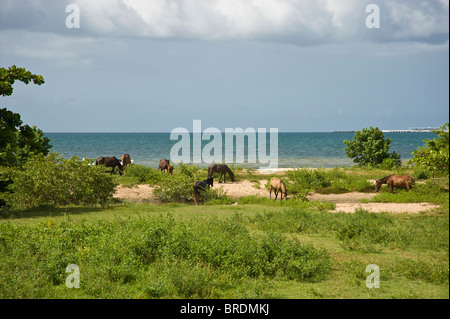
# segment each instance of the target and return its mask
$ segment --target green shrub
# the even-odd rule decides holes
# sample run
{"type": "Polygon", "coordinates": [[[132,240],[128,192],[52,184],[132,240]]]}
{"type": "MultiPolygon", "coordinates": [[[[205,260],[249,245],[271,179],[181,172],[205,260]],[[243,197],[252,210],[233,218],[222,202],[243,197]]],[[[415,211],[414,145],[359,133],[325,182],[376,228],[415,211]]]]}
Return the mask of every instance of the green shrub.
{"type": "Polygon", "coordinates": [[[314,169],[296,169],[288,171],[287,176],[292,183],[287,183],[286,187],[289,193],[293,193],[313,191],[314,190],[331,186],[331,180],[329,176],[323,171],[314,169]]]}
{"type": "Polygon", "coordinates": [[[288,181],[287,186],[288,193],[303,193],[313,191],[324,194],[335,193],[343,193],[355,191],[360,192],[373,191],[373,184],[369,182],[365,176],[351,174],[347,174],[345,170],[336,168],[332,170],[308,169],[297,169],[287,172],[288,181]]]}
{"type": "Polygon", "coordinates": [[[111,175],[104,173],[104,169],[100,167],[88,165],[88,161],[81,161],[76,157],[69,159],[63,159],[58,154],[52,153],[47,156],[38,155],[30,158],[28,162],[21,168],[16,168],[11,170],[11,176],[12,183],[8,187],[12,193],[7,195],[6,201],[13,206],[23,208],[29,208],[39,206],[78,205],[105,205],[111,200],[116,186],[111,175]]]}
{"type": "Polygon", "coordinates": [[[427,170],[419,166],[414,166],[413,172],[412,176],[417,180],[422,179],[428,179],[430,176],[430,172],[427,170]]]}
{"type": "Polygon", "coordinates": [[[162,201],[170,202],[191,201],[194,199],[193,189],[194,179],[182,174],[178,174],[164,180],[158,185],[154,188],[153,193],[156,196],[162,201]]]}
{"type": "Polygon", "coordinates": [[[377,244],[384,243],[388,235],[388,232],[386,226],[392,224],[392,219],[383,214],[371,213],[361,209],[357,209],[354,214],[350,214],[345,223],[338,229],[337,238],[341,240],[344,248],[350,250],[355,250],[367,252],[375,252],[379,251],[377,244]]]}
{"type": "MultiPolygon", "coordinates": [[[[207,175],[207,171],[196,166],[181,164],[177,168],[177,173],[172,176],[162,179],[160,183],[153,189],[153,194],[158,197],[161,201],[168,202],[188,202],[194,200],[193,186],[196,181],[200,181],[206,179],[207,175]]],[[[210,204],[226,204],[234,202],[231,198],[226,195],[221,188],[208,188],[200,192],[200,202],[210,202],[210,204]]]]}
{"type": "Polygon", "coordinates": [[[157,170],[151,167],[135,164],[133,165],[129,165],[125,168],[124,172],[124,176],[129,177],[135,180],[139,183],[144,183],[152,185],[156,184],[160,182],[167,177],[167,174],[164,174],[157,170]]]}

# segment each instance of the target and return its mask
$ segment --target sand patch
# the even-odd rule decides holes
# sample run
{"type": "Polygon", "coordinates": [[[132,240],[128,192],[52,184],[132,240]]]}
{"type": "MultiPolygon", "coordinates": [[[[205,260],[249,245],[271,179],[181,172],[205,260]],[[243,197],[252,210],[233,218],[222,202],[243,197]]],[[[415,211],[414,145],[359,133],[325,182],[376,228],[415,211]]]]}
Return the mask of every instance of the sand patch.
{"type": "Polygon", "coordinates": [[[311,193],[306,197],[310,200],[322,200],[330,202],[339,203],[358,203],[363,199],[370,199],[377,195],[374,193],[351,192],[350,192],[349,193],[337,194],[325,194],[311,193]]]}
{"type": "MultiPolygon", "coordinates": [[[[372,212],[408,213],[413,214],[428,212],[440,206],[427,203],[359,203],[364,199],[369,200],[377,194],[375,193],[369,193],[351,192],[342,194],[323,194],[311,193],[306,197],[310,200],[321,200],[336,203],[336,212],[354,213],[355,210],[359,208],[372,212]]],[[[269,197],[269,192],[265,187],[267,180],[264,179],[257,182],[251,182],[247,180],[234,182],[218,183],[213,184],[215,189],[222,188],[226,194],[236,200],[240,197],[247,196],[252,196],[269,197]]],[[[155,203],[160,202],[153,195],[154,186],[143,184],[132,187],[117,186],[114,197],[126,201],[140,201],[144,202],[151,201],[155,203]]]]}
{"type": "Polygon", "coordinates": [[[240,197],[246,196],[250,196],[255,195],[253,196],[269,197],[269,191],[265,189],[265,185],[267,182],[267,180],[261,180],[258,182],[251,182],[247,180],[242,181],[222,183],[215,183],[213,188],[222,188],[226,193],[226,194],[234,199],[238,199],[240,197]]]}
{"type": "Polygon", "coordinates": [[[439,207],[440,206],[427,203],[363,203],[365,204],[357,203],[336,203],[336,211],[341,212],[350,213],[354,213],[356,209],[360,208],[371,212],[377,213],[381,212],[398,213],[418,214],[419,213],[428,212],[439,207]]]}
{"type": "Polygon", "coordinates": [[[116,187],[116,192],[113,197],[120,199],[128,201],[133,201],[152,200],[153,198],[153,188],[155,187],[145,184],[141,184],[136,186],[130,187],[124,187],[120,185],[116,187]]]}

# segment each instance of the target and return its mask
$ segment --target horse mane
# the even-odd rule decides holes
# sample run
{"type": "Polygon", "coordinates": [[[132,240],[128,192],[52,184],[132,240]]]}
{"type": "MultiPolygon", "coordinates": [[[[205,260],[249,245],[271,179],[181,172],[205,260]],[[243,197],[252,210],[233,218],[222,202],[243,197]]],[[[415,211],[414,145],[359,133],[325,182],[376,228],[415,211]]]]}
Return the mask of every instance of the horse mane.
{"type": "Polygon", "coordinates": [[[390,175],[389,175],[377,180],[377,183],[381,182],[382,183],[386,183],[389,178],[395,175],[392,175],[394,174],[390,175]]]}

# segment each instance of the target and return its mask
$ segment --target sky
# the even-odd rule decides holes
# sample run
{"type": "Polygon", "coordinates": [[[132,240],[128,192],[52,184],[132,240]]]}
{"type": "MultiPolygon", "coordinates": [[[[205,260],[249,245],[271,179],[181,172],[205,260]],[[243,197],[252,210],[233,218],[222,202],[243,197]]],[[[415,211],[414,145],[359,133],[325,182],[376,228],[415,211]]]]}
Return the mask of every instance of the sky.
{"type": "Polygon", "coordinates": [[[281,132],[327,132],[337,130],[358,130],[371,126],[387,129],[407,129],[411,127],[438,127],[449,120],[449,0],[316,0],[0,0],[0,67],[18,66],[45,77],[45,84],[40,86],[15,82],[13,96],[0,97],[0,105],[20,114],[24,123],[36,126],[46,132],[170,132],[179,126],[193,131],[193,120],[202,120],[202,128],[276,128],[281,132]]]}

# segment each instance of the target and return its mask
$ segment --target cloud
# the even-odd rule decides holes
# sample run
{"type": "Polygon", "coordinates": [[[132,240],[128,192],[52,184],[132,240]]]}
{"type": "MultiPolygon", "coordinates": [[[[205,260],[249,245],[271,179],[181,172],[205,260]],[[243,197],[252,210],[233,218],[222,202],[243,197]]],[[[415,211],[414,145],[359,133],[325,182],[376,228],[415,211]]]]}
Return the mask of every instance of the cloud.
{"type": "Polygon", "coordinates": [[[288,41],[301,45],[313,43],[335,43],[350,41],[363,41],[369,39],[373,41],[404,41],[435,42],[436,37],[440,37],[440,43],[445,42],[444,37],[448,38],[448,0],[414,1],[379,1],[382,25],[379,30],[372,30],[372,35],[368,38],[365,19],[368,14],[365,10],[366,6],[374,1],[367,0],[320,0],[316,1],[298,0],[148,0],[99,0],[95,1],[77,0],[85,19],[85,24],[93,33],[159,38],[183,38],[209,40],[253,39],[257,40],[288,41]]]}
{"type": "Polygon", "coordinates": [[[98,0],[66,0],[62,1],[50,0],[31,0],[24,3],[11,0],[2,0],[0,11],[0,26],[1,30],[12,29],[23,29],[41,32],[67,33],[64,22],[66,17],[65,6],[72,2],[80,7],[81,27],[78,33],[85,36],[130,37],[145,37],[161,39],[234,40],[279,41],[304,46],[315,44],[335,44],[355,42],[420,42],[434,44],[446,43],[448,39],[449,0],[412,0],[407,2],[400,0],[319,0],[315,1],[305,0],[98,0]],[[375,2],[380,8],[381,28],[368,30],[365,25],[365,20],[368,14],[365,10],[367,5],[375,2]]]}

